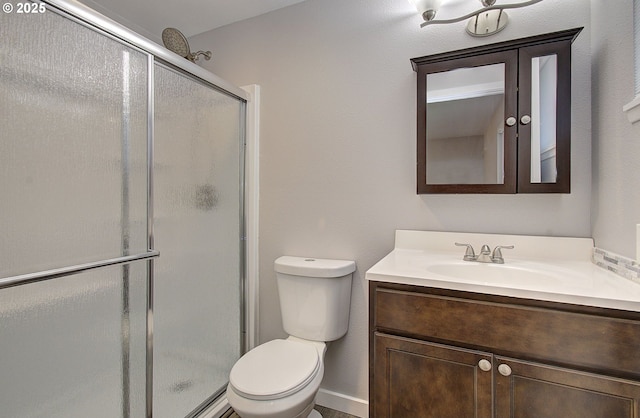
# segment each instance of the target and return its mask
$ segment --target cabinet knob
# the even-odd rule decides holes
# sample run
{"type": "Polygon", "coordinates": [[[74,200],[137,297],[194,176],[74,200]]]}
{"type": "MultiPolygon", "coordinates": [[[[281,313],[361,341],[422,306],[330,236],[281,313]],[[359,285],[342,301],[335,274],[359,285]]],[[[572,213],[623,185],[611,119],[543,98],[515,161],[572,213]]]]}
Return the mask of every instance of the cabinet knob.
{"type": "Polygon", "coordinates": [[[524,125],[526,125],[530,123],[531,121],[531,117],[529,115],[525,115],[521,117],[521,123],[524,125]]]}
{"type": "Polygon", "coordinates": [[[512,372],[512,369],[506,364],[500,364],[498,367],[498,371],[501,375],[506,376],[510,376],[512,372]]]}
{"type": "Polygon", "coordinates": [[[479,368],[483,371],[490,371],[492,367],[492,363],[485,359],[481,359],[478,363],[479,368]]]}
{"type": "Polygon", "coordinates": [[[509,126],[513,126],[515,125],[517,121],[516,118],[512,116],[513,117],[508,117],[506,120],[506,124],[509,126]]]}

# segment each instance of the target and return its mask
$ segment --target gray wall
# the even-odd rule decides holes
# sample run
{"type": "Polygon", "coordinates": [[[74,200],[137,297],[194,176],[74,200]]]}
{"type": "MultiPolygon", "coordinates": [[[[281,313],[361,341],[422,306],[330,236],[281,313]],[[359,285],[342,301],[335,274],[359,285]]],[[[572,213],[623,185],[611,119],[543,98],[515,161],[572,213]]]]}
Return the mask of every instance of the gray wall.
{"type": "Polygon", "coordinates": [[[356,260],[358,267],[354,280],[349,334],[329,347],[323,388],[364,399],[368,396],[367,343],[367,284],[364,279],[365,271],[392,249],[395,229],[414,229],[591,237],[591,40],[589,3],[584,0],[548,0],[525,9],[510,12],[513,21],[503,32],[488,39],[473,39],[464,33],[464,23],[419,29],[420,20],[406,0],[309,0],[281,10],[201,34],[190,39],[192,49],[213,50],[213,60],[201,65],[237,85],[261,84],[260,229],[260,341],[283,337],[273,266],[273,260],[282,254],[356,260]],[[416,159],[416,79],[409,58],[580,26],[586,26],[573,46],[573,116],[572,193],[567,195],[459,196],[416,195],[415,165],[416,159]]]}
{"type": "Polygon", "coordinates": [[[592,118],[593,140],[593,177],[592,232],[597,246],[630,258],[636,258],[636,224],[640,224],[640,123],[630,124],[622,110],[623,106],[634,98],[633,8],[631,0],[616,2],[615,7],[611,7],[611,2],[606,0],[592,0],[592,91],[593,97],[592,118]]]}

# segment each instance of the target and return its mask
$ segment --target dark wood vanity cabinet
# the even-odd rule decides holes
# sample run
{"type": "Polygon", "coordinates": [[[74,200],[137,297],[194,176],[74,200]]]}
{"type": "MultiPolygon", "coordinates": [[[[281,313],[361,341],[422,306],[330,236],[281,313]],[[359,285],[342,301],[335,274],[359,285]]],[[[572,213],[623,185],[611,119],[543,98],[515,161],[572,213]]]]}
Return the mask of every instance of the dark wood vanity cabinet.
{"type": "Polygon", "coordinates": [[[395,284],[370,282],[370,418],[384,418],[640,418],[640,314],[632,312],[395,284]]]}

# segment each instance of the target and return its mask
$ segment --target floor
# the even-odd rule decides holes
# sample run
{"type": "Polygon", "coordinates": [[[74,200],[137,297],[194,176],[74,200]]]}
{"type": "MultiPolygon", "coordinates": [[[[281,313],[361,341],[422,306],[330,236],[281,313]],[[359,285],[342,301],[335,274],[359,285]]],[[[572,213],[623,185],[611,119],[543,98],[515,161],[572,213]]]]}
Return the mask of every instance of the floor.
{"type": "MultiPolygon", "coordinates": [[[[356,418],[358,417],[338,411],[317,405],[314,408],[320,412],[323,418],[356,418]]],[[[224,418],[240,418],[235,412],[232,412],[228,415],[224,415],[224,418]]]]}
{"type": "Polygon", "coordinates": [[[317,405],[316,405],[315,409],[317,409],[321,414],[323,418],[357,418],[356,416],[324,407],[317,405]]]}

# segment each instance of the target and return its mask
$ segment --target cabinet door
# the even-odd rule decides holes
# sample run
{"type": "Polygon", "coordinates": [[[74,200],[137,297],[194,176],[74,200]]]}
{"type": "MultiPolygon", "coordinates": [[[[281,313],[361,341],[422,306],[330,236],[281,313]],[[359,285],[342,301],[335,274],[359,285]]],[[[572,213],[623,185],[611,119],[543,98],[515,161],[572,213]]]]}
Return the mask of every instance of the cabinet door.
{"type": "Polygon", "coordinates": [[[571,155],[571,40],[564,40],[519,49],[518,150],[518,193],[570,193],[571,155]]]}
{"type": "Polygon", "coordinates": [[[418,78],[417,110],[418,114],[417,131],[417,190],[419,194],[429,193],[516,193],[517,148],[516,144],[517,124],[504,122],[517,116],[517,49],[430,62],[417,66],[418,78]]]}
{"type": "Polygon", "coordinates": [[[492,418],[492,358],[491,354],[376,333],[374,337],[374,372],[371,417],[382,418],[492,418]]]}
{"type": "Polygon", "coordinates": [[[495,357],[496,375],[496,418],[639,418],[638,401],[640,397],[640,383],[572,370],[515,360],[507,358],[495,357]]]}

